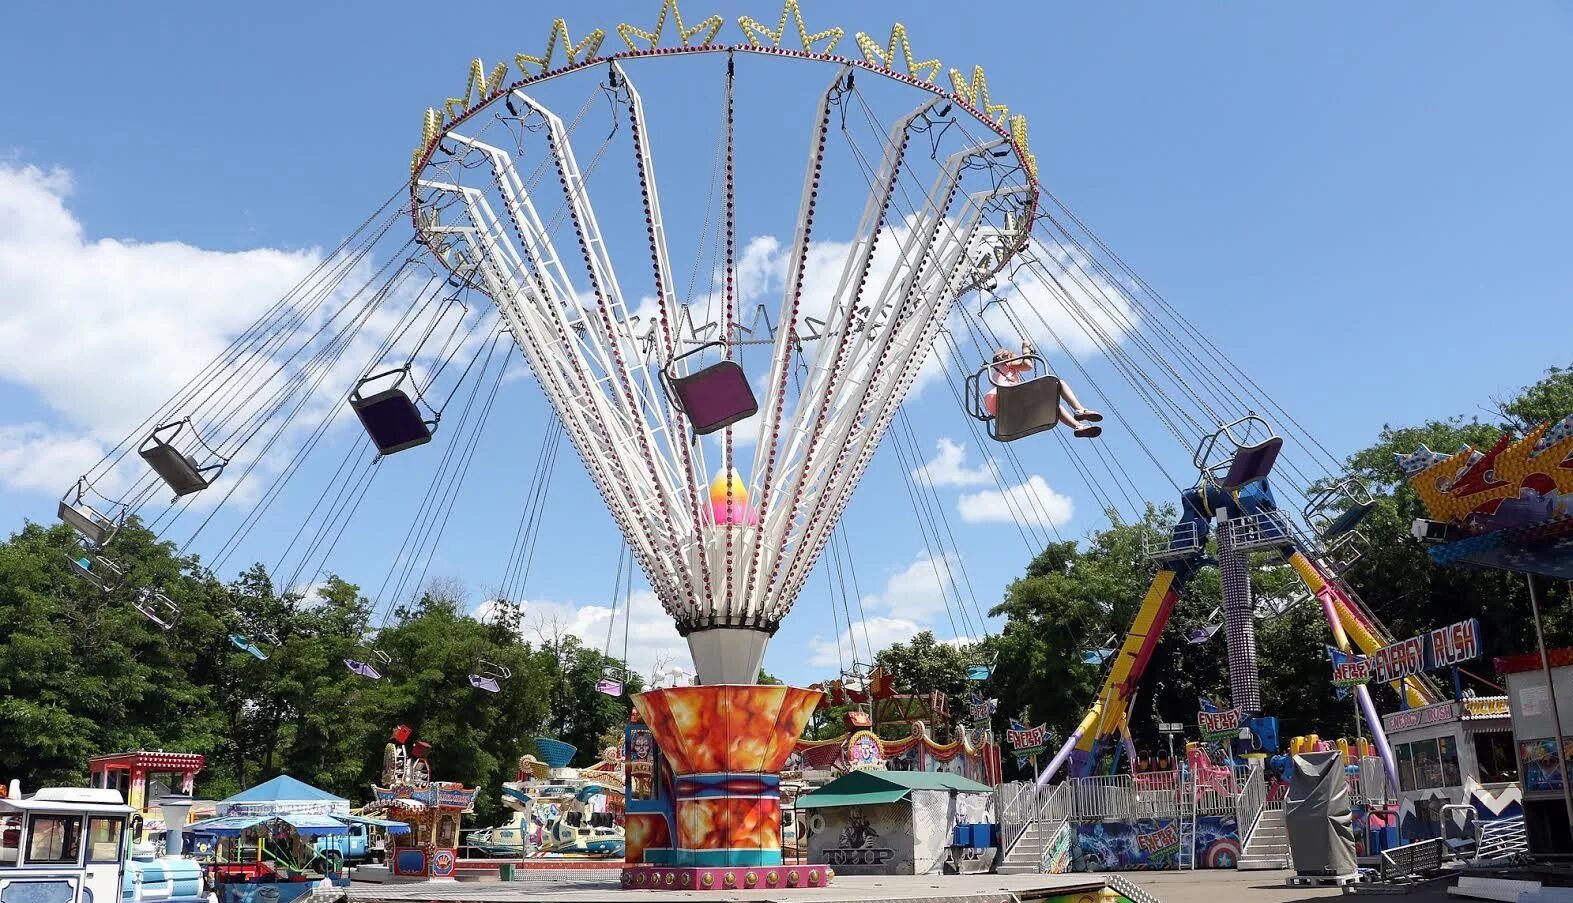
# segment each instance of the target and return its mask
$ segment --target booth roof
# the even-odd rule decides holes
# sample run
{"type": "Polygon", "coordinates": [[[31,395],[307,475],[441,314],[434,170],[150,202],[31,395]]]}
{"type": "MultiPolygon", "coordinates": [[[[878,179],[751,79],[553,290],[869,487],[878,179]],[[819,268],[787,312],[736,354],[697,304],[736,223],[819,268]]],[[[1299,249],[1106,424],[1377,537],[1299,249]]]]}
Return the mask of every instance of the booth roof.
{"type": "Polygon", "coordinates": [[[935,790],[974,793],[991,793],[987,786],[958,775],[939,772],[910,771],[860,770],[851,772],[798,799],[795,805],[799,808],[814,808],[899,802],[915,790],[935,790]]]}
{"type": "Polygon", "coordinates": [[[329,802],[348,803],[345,799],[305,783],[288,775],[280,775],[263,783],[221,801],[219,805],[268,803],[273,802],[329,802]]]}

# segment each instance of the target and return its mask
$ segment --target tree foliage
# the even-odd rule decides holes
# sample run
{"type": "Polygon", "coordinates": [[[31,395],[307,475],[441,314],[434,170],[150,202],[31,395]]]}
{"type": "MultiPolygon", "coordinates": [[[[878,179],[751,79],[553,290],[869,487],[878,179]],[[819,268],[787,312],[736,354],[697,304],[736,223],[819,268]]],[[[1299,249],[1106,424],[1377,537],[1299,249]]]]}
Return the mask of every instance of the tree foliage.
{"type": "MultiPolygon", "coordinates": [[[[88,757],[140,748],[200,752],[208,758],[196,790],[217,799],[283,772],[353,800],[363,800],[380,774],[383,743],[394,726],[407,723],[418,738],[433,744],[435,777],[490,788],[513,777],[517,760],[538,736],[555,736],[579,747],[577,762],[588,765],[628,718],[628,703],[593,690],[604,669],[623,665],[562,632],[530,634],[516,611],[502,610],[486,624],[468,615],[453,582],[434,581],[423,595],[377,628],[360,588],[335,576],[317,585],[310,594],[280,593],[260,564],[225,586],[135,522],[116,534],[109,554],[130,569],[126,586],[104,593],[71,572],[68,559],[82,555],[75,534],[67,527],[29,524],[0,545],[0,621],[10,628],[0,639],[0,773],[30,786],[85,782],[88,757]],[[181,609],[176,629],[164,632],[131,607],[136,586],[159,586],[181,609]],[[512,672],[497,695],[476,691],[466,678],[483,659],[512,672]],[[390,656],[379,681],[350,674],[343,659],[369,659],[374,648],[390,656]],[[229,635],[246,636],[269,653],[262,661],[228,642],[229,635]]],[[[503,817],[495,792],[478,798],[478,819],[485,824],[503,817]]],[[[629,675],[628,693],[643,686],[637,675],[629,675]]]]}

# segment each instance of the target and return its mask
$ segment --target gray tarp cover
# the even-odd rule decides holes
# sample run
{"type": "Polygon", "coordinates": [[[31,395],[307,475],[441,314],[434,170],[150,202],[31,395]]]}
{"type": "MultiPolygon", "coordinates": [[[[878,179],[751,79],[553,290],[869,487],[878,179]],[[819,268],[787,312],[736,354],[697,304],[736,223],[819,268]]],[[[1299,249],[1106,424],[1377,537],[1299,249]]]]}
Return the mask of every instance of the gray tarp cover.
{"type": "Polygon", "coordinates": [[[1355,874],[1357,870],[1354,849],[1349,792],[1342,753],[1334,751],[1294,755],[1295,773],[1285,802],[1285,820],[1294,865],[1298,874],[1304,876],[1342,876],[1355,874]]]}

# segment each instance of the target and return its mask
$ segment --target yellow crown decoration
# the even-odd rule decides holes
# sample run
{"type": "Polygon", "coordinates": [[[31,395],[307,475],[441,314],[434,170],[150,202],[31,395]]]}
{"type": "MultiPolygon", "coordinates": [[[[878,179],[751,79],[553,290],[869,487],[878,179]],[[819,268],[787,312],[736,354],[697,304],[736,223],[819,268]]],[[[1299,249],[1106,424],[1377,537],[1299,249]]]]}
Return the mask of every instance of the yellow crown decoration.
{"type": "Polygon", "coordinates": [[[1521,439],[1505,445],[1488,460],[1475,458],[1476,449],[1468,446],[1414,474],[1410,480],[1422,502],[1434,519],[1459,522],[1491,503],[1516,498],[1532,476],[1539,477],[1538,484],[1550,484],[1561,494],[1573,493],[1573,467],[1562,465],[1573,461],[1573,434],[1548,444],[1536,453],[1535,448],[1553,424],[1547,421],[1521,439]],[[1461,480],[1467,473],[1479,479],[1461,480]]]}
{"type": "Polygon", "coordinates": [[[515,55],[515,64],[525,78],[541,74],[550,69],[554,52],[560,41],[564,50],[567,65],[572,66],[582,59],[586,60],[594,58],[605,37],[604,30],[598,28],[588,33],[577,43],[571,41],[564,18],[558,18],[553,22],[545,51],[539,56],[531,56],[521,53],[515,55]],[[537,69],[533,72],[529,69],[532,65],[537,69]]]}
{"type": "Polygon", "coordinates": [[[488,74],[481,59],[477,58],[472,61],[464,93],[461,97],[450,97],[443,103],[448,120],[454,120],[474,103],[487,99],[505,85],[508,66],[505,62],[498,62],[488,74]]]}
{"type": "Polygon", "coordinates": [[[814,52],[813,44],[818,41],[830,39],[821,52],[830,54],[845,34],[843,28],[833,27],[812,34],[808,31],[797,0],[786,0],[776,30],[772,32],[750,16],[742,16],[737,22],[753,46],[765,46],[760,37],[770,38],[769,46],[780,47],[784,36],[789,18],[794,19],[802,44],[802,50],[814,52]]]}
{"type": "Polygon", "coordinates": [[[682,47],[696,46],[692,42],[693,37],[703,31],[704,36],[697,46],[704,46],[710,44],[725,22],[721,14],[713,14],[690,28],[685,26],[676,0],[663,0],[654,32],[642,30],[629,23],[622,23],[617,26],[617,31],[631,50],[652,49],[659,47],[669,14],[676,27],[682,47]],[[648,48],[640,48],[635,44],[634,37],[640,38],[648,42],[648,48]]]}
{"type": "Polygon", "coordinates": [[[1008,117],[1008,107],[1004,104],[991,103],[983,67],[978,65],[973,67],[973,76],[970,83],[965,79],[960,71],[953,68],[949,73],[955,96],[992,121],[998,126],[1003,127],[1008,117]]]}
{"type": "MultiPolygon", "coordinates": [[[[624,22],[615,28],[629,50],[608,55],[612,58],[655,50],[733,49],[715,41],[726,20],[717,13],[691,24],[684,21],[677,0],[662,0],[653,31],[624,22]],[[661,48],[670,21],[678,39],[661,48]]],[[[471,61],[463,94],[447,98],[440,108],[428,108],[423,115],[421,144],[412,156],[412,175],[446,125],[507,88],[508,64],[499,62],[489,69],[481,59],[471,61]]],[[[1007,132],[1031,178],[1037,179],[1036,160],[1028,149],[1026,117],[1010,113],[1006,104],[992,101],[982,66],[973,66],[970,80],[957,68],[948,70],[953,95],[994,127],[1007,132]]],[[[748,43],[735,45],[737,49],[781,48],[789,27],[794,25],[804,53],[830,57],[847,32],[837,26],[810,33],[797,0],[785,0],[775,30],[751,17],[743,16],[736,21],[748,43]]],[[[932,86],[943,67],[939,58],[917,60],[905,26],[897,22],[883,45],[862,31],[854,36],[864,64],[932,86]]],[[[564,59],[559,68],[571,68],[596,60],[606,37],[605,29],[595,28],[574,42],[562,17],[553,20],[545,48],[539,55],[516,53],[513,63],[525,81],[551,73],[559,45],[564,59]]]]}
{"type": "Polygon", "coordinates": [[[865,33],[857,32],[855,39],[867,62],[895,72],[898,48],[906,64],[907,74],[931,84],[941,68],[941,61],[937,58],[916,62],[904,24],[898,22],[893,25],[888,44],[884,49],[865,33]]]}

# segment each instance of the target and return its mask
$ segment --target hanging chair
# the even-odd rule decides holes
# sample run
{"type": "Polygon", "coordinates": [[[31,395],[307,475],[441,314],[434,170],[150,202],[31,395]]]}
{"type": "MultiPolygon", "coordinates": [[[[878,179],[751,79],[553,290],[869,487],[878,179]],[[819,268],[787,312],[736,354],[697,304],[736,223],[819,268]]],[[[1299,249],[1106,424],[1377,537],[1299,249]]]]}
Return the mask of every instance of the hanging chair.
{"type": "Polygon", "coordinates": [[[1093,649],[1083,650],[1081,654],[1081,660],[1083,664],[1090,665],[1102,665],[1113,655],[1114,650],[1110,648],[1093,649]]]}
{"type": "Polygon", "coordinates": [[[76,556],[68,554],[67,558],[73,571],[102,591],[109,592],[119,587],[124,577],[124,570],[112,560],[102,555],[87,554],[76,556]]]}
{"type": "Polygon", "coordinates": [[[964,391],[969,415],[985,423],[990,438],[1000,442],[1008,442],[1051,429],[1059,422],[1061,383],[1057,377],[1047,372],[1047,363],[1038,354],[1025,354],[988,363],[967,378],[964,391]],[[1031,369],[1034,375],[1017,383],[1001,385],[994,382],[993,373],[1002,368],[1031,369]]]}
{"type": "Polygon", "coordinates": [[[1265,419],[1253,414],[1224,425],[1201,441],[1194,458],[1194,465],[1226,491],[1234,492],[1253,482],[1264,479],[1269,475],[1283,446],[1283,439],[1275,434],[1265,419]],[[1255,439],[1254,434],[1260,429],[1266,438],[1255,439]]]}
{"type": "Polygon", "coordinates": [[[94,547],[101,547],[108,542],[123,524],[126,514],[125,505],[117,503],[121,513],[115,518],[97,511],[85,498],[90,489],[84,475],[61,499],[58,510],[59,519],[75,530],[94,547]]]}
{"type": "Polygon", "coordinates": [[[477,662],[476,672],[470,674],[468,679],[472,687],[494,694],[500,692],[502,681],[512,677],[511,670],[504,666],[483,660],[477,662]]]}
{"type": "Polygon", "coordinates": [[[1115,646],[1117,642],[1117,635],[1111,634],[1099,648],[1082,650],[1081,655],[1082,664],[1093,665],[1103,665],[1115,654],[1115,646]]]}
{"type": "Polygon", "coordinates": [[[1195,645],[1205,644],[1209,641],[1218,633],[1222,626],[1219,610],[1215,609],[1205,621],[1193,624],[1186,629],[1184,636],[1187,643],[1195,645]]]}
{"type": "Polygon", "coordinates": [[[180,612],[178,606],[163,593],[146,588],[136,591],[133,597],[133,607],[145,617],[164,630],[170,630],[180,612]]]}
{"type": "Polygon", "coordinates": [[[205,489],[221,474],[228,461],[204,442],[189,417],[155,428],[139,448],[139,453],[174,492],[176,499],[205,489]],[[202,463],[176,447],[175,442],[189,426],[193,445],[208,454],[208,463],[202,463]]]}
{"type": "Polygon", "coordinates": [[[426,419],[417,405],[399,386],[411,375],[410,365],[369,375],[361,379],[349,396],[349,402],[381,455],[388,455],[430,442],[441,415],[435,413],[430,420],[426,419]],[[369,385],[390,376],[395,377],[390,385],[371,394],[364,394],[369,385]]]}
{"type": "Polygon", "coordinates": [[[752,416],[758,411],[758,404],[744,371],[735,360],[723,360],[686,375],[677,375],[675,369],[678,361],[711,348],[726,348],[724,342],[709,342],[672,358],[662,370],[663,384],[670,400],[688,418],[697,436],[712,433],[752,416]]]}
{"type": "MultiPolygon", "coordinates": [[[[362,677],[374,680],[380,679],[382,675],[380,671],[372,661],[353,658],[346,658],[342,661],[352,673],[362,677]]],[[[390,655],[380,650],[373,648],[368,650],[368,658],[384,665],[390,664],[392,660],[390,655]]]]}
{"type": "Polygon", "coordinates": [[[622,696],[627,682],[627,673],[625,669],[612,666],[603,667],[602,675],[597,681],[595,687],[596,691],[615,698],[622,696]]]}
{"type": "Polygon", "coordinates": [[[259,660],[267,660],[269,655],[264,651],[245,634],[234,633],[228,636],[229,641],[236,649],[249,654],[259,660]]]}
{"type": "Polygon", "coordinates": [[[1302,513],[1306,521],[1324,542],[1332,542],[1357,529],[1376,507],[1375,503],[1368,489],[1363,482],[1352,476],[1310,494],[1302,513]]]}
{"type": "Polygon", "coordinates": [[[985,681],[991,678],[993,673],[996,659],[993,655],[986,658],[981,657],[967,663],[965,672],[968,681],[985,681]]]}

